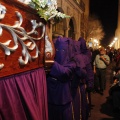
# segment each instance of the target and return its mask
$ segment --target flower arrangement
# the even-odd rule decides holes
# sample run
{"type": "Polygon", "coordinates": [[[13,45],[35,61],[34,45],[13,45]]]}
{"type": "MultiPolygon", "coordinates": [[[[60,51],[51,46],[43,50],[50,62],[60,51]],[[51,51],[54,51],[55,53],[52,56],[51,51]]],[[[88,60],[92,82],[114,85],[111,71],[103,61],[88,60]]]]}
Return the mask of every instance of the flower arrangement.
{"type": "Polygon", "coordinates": [[[57,10],[57,1],[55,0],[30,0],[32,1],[28,4],[34,9],[38,11],[37,12],[41,18],[43,18],[47,21],[53,19],[61,19],[69,17],[71,17],[58,11],[57,10]]]}

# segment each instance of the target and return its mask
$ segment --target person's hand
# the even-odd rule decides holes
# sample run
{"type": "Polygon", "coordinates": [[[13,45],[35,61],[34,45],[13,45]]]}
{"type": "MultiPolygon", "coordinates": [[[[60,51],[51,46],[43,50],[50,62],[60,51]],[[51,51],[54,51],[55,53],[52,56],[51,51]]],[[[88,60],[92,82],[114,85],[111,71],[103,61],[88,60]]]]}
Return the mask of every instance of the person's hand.
{"type": "Polygon", "coordinates": [[[45,67],[48,68],[49,68],[53,65],[54,61],[55,60],[45,60],[45,67]]]}
{"type": "Polygon", "coordinates": [[[106,65],[109,65],[109,63],[110,62],[106,61],[106,57],[105,59],[103,55],[101,55],[100,58],[106,65]]]}
{"type": "Polygon", "coordinates": [[[115,85],[118,81],[116,78],[114,81],[115,85]]]}
{"type": "Polygon", "coordinates": [[[101,60],[105,60],[104,56],[102,54],[100,57],[101,60]]]}
{"type": "Polygon", "coordinates": [[[45,60],[45,64],[53,64],[54,62],[54,60],[45,60]]]}
{"type": "Polygon", "coordinates": [[[120,74],[120,70],[119,69],[118,74],[120,74]]]}
{"type": "Polygon", "coordinates": [[[96,69],[93,70],[94,74],[96,74],[96,69]]]}
{"type": "Polygon", "coordinates": [[[53,64],[54,64],[54,60],[45,60],[45,62],[44,67],[46,72],[50,72],[50,70],[53,64]]]}

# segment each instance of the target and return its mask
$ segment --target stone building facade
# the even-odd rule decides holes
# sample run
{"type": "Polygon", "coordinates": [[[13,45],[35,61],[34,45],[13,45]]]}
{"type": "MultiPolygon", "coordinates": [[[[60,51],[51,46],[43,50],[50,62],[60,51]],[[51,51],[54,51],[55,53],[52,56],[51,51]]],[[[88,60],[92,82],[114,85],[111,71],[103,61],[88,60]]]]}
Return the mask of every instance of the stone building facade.
{"type": "Polygon", "coordinates": [[[58,11],[59,11],[68,15],[72,17],[64,19],[59,22],[56,22],[52,24],[52,36],[54,37],[58,36],[62,36],[69,37],[75,40],[78,40],[79,36],[80,37],[86,38],[86,36],[87,22],[89,14],[89,0],[57,0],[58,6],[58,11]]]}
{"type": "Polygon", "coordinates": [[[115,34],[116,39],[117,37],[117,41],[115,41],[114,47],[115,49],[119,49],[120,47],[120,0],[118,0],[118,19],[117,28],[115,34]]]}

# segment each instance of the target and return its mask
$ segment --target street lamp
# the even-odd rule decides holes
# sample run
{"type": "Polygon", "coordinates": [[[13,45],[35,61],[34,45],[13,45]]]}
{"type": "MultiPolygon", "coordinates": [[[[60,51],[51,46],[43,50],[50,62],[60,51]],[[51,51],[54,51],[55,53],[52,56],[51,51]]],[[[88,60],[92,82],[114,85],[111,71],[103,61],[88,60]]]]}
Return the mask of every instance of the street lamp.
{"type": "Polygon", "coordinates": [[[118,39],[119,38],[115,37],[111,44],[108,46],[112,47],[114,45],[112,44],[116,44],[115,43],[118,39]]]}

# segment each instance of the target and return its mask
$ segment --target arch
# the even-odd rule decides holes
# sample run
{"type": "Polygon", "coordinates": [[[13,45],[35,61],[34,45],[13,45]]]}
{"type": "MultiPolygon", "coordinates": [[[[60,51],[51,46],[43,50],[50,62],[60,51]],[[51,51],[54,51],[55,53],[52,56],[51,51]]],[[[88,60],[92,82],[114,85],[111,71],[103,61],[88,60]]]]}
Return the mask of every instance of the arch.
{"type": "Polygon", "coordinates": [[[68,37],[73,38],[71,39],[76,39],[76,30],[77,32],[76,26],[76,22],[74,18],[75,17],[71,17],[70,21],[69,19],[69,24],[68,37]]]}

